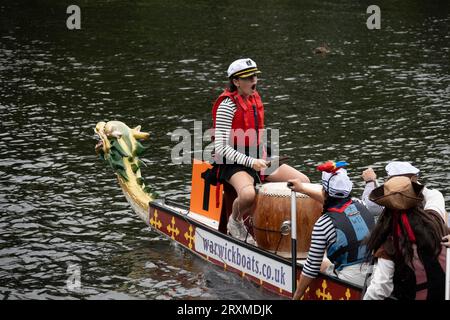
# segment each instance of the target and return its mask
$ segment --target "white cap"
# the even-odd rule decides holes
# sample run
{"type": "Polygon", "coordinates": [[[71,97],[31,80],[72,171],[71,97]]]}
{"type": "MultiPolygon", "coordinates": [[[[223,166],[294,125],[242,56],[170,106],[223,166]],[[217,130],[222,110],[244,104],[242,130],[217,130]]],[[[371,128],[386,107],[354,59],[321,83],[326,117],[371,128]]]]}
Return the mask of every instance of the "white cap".
{"type": "Polygon", "coordinates": [[[411,174],[416,175],[418,174],[420,170],[413,166],[409,162],[393,161],[388,164],[385,168],[386,171],[388,176],[394,176],[411,174]]]}
{"type": "Polygon", "coordinates": [[[246,59],[239,59],[231,63],[228,69],[227,73],[229,78],[233,76],[238,76],[242,78],[248,77],[255,74],[260,73],[261,73],[258,69],[256,64],[253,60],[249,58],[244,58],[246,59]]]}
{"type": "Polygon", "coordinates": [[[349,196],[352,189],[353,184],[349,178],[346,169],[342,168],[334,173],[322,172],[322,184],[326,192],[332,197],[341,198],[345,198],[349,196]]]}

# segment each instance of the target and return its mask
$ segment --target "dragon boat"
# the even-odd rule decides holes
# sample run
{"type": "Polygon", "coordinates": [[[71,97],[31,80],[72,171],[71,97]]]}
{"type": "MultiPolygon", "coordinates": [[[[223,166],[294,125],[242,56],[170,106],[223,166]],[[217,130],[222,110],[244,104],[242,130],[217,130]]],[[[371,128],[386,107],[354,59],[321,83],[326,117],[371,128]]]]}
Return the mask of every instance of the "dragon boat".
{"type": "MultiPolygon", "coordinates": [[[[153,230],[177,243],[193,254],[221,268],[227,272],[231,272],[264,288],[283,297],[291,298],[295,289],[295,285],[301,273],[309,246],[312,227],[320,215],[321,206],[307,195],[297,194],[296,199],[299,209],[297,213],[298,257],[292,251],[289,233],[294,229],[289,223],[289,195],[283,185],[274,183],[259,186],[254,208],[253,220],[249,228],[258,244],[252,245],[229,236],[226,232],[226,223],[231,211],[231,205],[236,196],[232,187],[227,184],[216,186],[205,183],[204,174],[212,165],[193,158],[190,203],[189,207],[165,198],[159,199],[152,188],[141,175],[142,157],[145,148],[141,142],[150,138],[149,133],[141,132],[141,127],[130,128],[124,123],[118,121],[98,122],[94,130],[100,139],[95,148],[97,155],[113,169],[125,197],[137,215],[153,230]]],[[[307,289],[302,299],[307,300],[360,300],[363,289],[356,285],[321,272],[307,289]]]]}

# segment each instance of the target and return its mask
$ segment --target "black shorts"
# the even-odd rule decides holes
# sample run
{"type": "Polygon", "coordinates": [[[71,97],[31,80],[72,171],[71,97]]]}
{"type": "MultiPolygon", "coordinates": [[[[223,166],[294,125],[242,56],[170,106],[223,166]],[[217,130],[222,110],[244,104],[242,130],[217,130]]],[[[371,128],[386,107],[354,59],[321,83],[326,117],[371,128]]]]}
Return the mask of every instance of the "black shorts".
{"type": "Polygon", "coordinates": [[[219,177],[219,181],[222,183],[224,182],[228,182],[235,173],[242,171],[247,172],[254,180],[254,185],[258,184],[256,183],[261,183],[261,177],[259,173],[255,170],[253,168],[247,167],[243,165],[237,164],[223,164],[225,165],[221,165],[219,177]]]}
{"type": "Polygon", "coordinates": [[[212,169],[210,169],[206,172],[204,177],[206,181],[207,181],[211,184],[216,185],[218,181],[220,183],[228,182],[235,173],[242,171],[246,172],[252,177],[254,181],[254,185],[261,182],[261,175],[257,171],[252,168],[243,165],[237,164],[214,164],[212,169]]]}

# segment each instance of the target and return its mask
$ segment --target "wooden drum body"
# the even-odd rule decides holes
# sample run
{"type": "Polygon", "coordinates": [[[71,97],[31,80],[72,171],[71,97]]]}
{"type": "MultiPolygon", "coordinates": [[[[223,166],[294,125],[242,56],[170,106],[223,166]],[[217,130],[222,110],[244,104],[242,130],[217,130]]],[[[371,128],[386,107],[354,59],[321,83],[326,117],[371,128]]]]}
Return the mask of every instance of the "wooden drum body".
{"type": "MultiPolygon", "coordinates": [[[[290,228],[287,232],[282,233],[282,226],[287,223],[290,227],[291,215],[291,189],[288,188],[285,181],[280,183],[268,183],[264,184],[258,188],[253,213],[253,230],[256,241],[259,247],[285,257],[291,257],[291,237],[290,228]]],[[[296,193],[297,225],[297,258],[305,258],[310,247],[312,230],[315,223],[321,215],[322,211],[322,205],[317,201],[304,194],[296,193]]]]}

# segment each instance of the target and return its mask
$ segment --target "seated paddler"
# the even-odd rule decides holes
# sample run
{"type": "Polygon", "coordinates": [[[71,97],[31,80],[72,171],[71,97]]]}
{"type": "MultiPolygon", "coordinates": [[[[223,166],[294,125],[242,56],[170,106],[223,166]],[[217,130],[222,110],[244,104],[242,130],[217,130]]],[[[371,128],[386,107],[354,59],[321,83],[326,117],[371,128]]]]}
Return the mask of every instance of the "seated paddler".
{"type": "Polygon", "coordinates": [[[323,214],[314,225],[311,237],[311,243],[306,262],[303,268],[294,298],[300,299],[309,285],[317,276],[320,270],[337,277],[362,286],[364,283],[367,267],[362,265],[366,257],[366,247],[364,241],[374,227],[374,217],[368,210],[361,200],[352,198],[351,193],[353,184],[348,176],[345,168],[348,164],[344,162],[336,162],[330,161],[316,167],[322,172],[322,188],[317,188],[315,184],[304,183],[299,180],[291,180],[293,190],[310,196],[323,204],[323,214]],[[325,253],[332,264],[326,268],[322,265],[325,253]]]}
{"type": "Polygon", "coordinates": [[[260,72],[255,62],[249,58],[235,60],[230,64],[227,73],[229,80],[229,88],[225,89],[215,102],[212,109],[214,136],[215,162],[213,166],[212,173],[219,183],[227,182],[235,189],[237,196],[233,203],[232,212],[227,224],[227,232],[233,237],[255,245],[254,239],[247,230],[244,223],[243,218],[250,211],[256,195],[255,184],[263,181],[274,182],[283,182],[289,179],[297,179],[302,182],[309,182],[308,177],[286,164],[282,164],[269,175],[264,172],[268,165],[267,150],[264,140],[264,106],[257,90],[258,76],[260,72]]]}

